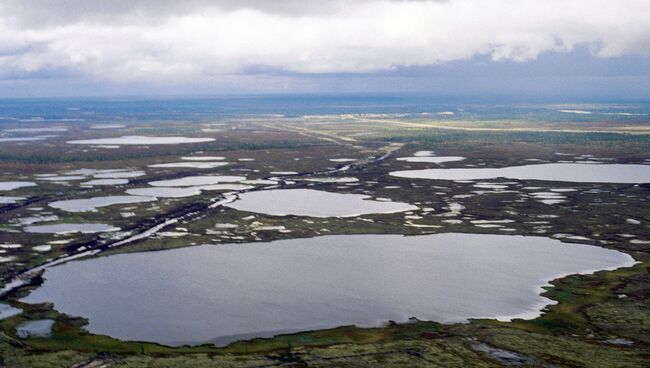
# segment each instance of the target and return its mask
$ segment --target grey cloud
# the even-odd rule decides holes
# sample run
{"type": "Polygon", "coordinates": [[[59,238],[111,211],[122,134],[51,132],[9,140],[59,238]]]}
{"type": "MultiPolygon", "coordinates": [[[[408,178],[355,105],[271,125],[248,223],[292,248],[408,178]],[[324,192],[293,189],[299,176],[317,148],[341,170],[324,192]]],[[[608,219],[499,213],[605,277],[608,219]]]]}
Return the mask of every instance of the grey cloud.
{"type": "Polygon", "coordinates": [[[312,1],[233,0],[223,1],[190,0],[182,1],[115,0],[111,1],[66,0],[2,0],[0,4],[0,75],[42,75],[48,71],[63,71],[113,82],[192,83],[207,78],[288,73],[313,75],[343,73],[369,74],[404,67],[443,64],[479,56],[495,62],[513,61],[526,62],[548,53],[566,53],[578,47],[592,48],[594,56],[614,58],[632,54],[649,55],[650,48],[650,2],[646,0],[535,0],[520,1],[498,0],[400,1],[365,0],[357,1],[330,0],[312,1]]]}
{"type": "MultiPolygon", "coordinates": [[[[82,0],[3,0],[0,4],[0,14],[5,18],[9,18],[17,26],[38,28],[80,22],[119,23],[126,23],[131,22],[135,19],[154,23],[162,21],[171,16],[181,16],[193,13],[202,12],[208,9],[218,9],[224,11],[232,11],[250,9],[273,14],[298,16],[307,15],[324,15],[344,8],[352,2],[341,0],[217,0],[110,0],[104,1],[82,0]]],[[[372,0],[354,0],[355,5],[372,0]]],[[[392,1],[407,1],[405,0],[388,0],[392,1]]]]}

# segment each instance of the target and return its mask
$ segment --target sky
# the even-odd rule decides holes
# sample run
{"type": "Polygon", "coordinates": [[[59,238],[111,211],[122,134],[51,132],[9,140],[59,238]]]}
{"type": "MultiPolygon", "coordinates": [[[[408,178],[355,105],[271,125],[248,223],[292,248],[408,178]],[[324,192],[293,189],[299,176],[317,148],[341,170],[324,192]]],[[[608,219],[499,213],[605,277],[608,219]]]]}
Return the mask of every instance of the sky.
{"type": "Polygon", "coordinates": [[[98,1],[76,0],[1,0],[0,5],[0,97],[89,96],[116,95],[188,95],[291,93],[423,93],[444,96],[519,96],[585,99],[650,100],[650,0],[354,0],[227,0],[219,1],[197,0],[126,0],[98,1]]]}

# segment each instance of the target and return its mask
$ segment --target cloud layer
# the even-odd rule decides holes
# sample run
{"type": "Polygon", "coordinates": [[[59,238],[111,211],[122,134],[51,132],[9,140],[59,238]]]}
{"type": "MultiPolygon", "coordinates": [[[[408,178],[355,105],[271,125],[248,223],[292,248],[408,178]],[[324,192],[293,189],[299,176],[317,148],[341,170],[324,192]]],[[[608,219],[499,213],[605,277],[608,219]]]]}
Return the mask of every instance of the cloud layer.
{"type": "Polygon", "coordinates": [[[430,1],[248,1],[169,1],[117,0],[110,2],[91,2],[79,0],[5,0],[0,5],[0,80],[56,76],[82,76],[115,82],[138,81],[161,83],[182,83],[261,73],[370,73],[408,66],[439,64],[485,55],[494,61],[526,62],[548,52],[568,52],[577,47],[587,46],[595,57],[613,58],[625,55],[650,55],[650,0],[468,0],[430,1]]]}

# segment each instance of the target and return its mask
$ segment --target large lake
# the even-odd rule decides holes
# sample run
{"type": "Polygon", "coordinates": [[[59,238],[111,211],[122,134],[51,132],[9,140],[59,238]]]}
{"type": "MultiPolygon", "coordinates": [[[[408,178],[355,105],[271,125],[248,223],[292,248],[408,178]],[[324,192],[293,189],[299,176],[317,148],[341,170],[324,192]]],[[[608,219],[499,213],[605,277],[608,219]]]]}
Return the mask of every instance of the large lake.
{"type": "Polygon", "coordinates": [[[445,322],[462,321],[472,317],[508,318],[537,316],[542,307],[551,301],[539,295],[541,286],[561,275],[630,266],[634,263],[630,256],[617,251],[586,245],[562,243],[549,238],[497,235],[457,234],[439,234],[407,237],[396,235],[344,235],[257,243],[199,246],[149,253],[124,254],[67,263],[46,270],[44,284],[24,300],[31,303],[53,301],[56,309],[69,314],[88,317],[90,331],[129,340],[154,341],[171,345],[208,342],[223,344],[244,338],[271,336],[278,333],[327,328],[343,325],[377,326],[389,320],[404,321],[410,317],[445,322]]]}
{"type": "Polygon", "coordinates": [[[444,180],[478,180],[491,179],[500,177],[512,179],[575,182],[624,183],[645,183],[650,182],[650,165],[626,164],[587,164],[565,163],[550,163],[499,168],[472,168],[408,170],[391,172],[390,175],[398,177],[444,180]]]}

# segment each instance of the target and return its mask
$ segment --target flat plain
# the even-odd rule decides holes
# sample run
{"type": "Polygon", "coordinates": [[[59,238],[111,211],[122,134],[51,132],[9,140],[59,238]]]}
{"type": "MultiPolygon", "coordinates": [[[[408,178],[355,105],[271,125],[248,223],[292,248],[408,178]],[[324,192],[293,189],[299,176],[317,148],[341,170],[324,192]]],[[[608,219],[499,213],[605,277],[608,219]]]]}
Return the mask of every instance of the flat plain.
{"type": "MultiPolygon", "coordinates": [[[[380,98],[361,100],[317,98],[247,98],[230,100],[107,101],[103,100],[0,101],[0,285],[3,289],[0,310],[0,367],[131,367],[396,366],[464,366],[647,367],[650,356],[650,108],[646,105],[491,105],[380,98]],[[207,281],[247,288],[246,292],[211,296],[234,311],[251,302],[258,314],[238,319],[252,322],[274,307],[254,298],[255,277],[296,306],[295,325],[314,327],[292,328],[292,317],[269,316],[266,330],[228,323],[228,332],[201,330],[203,338],[175,337],[166,330],[145,331],[146,339],[120,339],[94,326],[93,316],[70,313],[63,301],[29,299],[61,286],[47,275],[75,269],[76,284],[93,285],[86,310],[100,311],[131,288],[127,279],[100,272],[78,272],[85,263],[154,256],[171,263],[155,264],[161,283],[133,282],[134,298],[153,298],[141,304],[155,307],[133,314],[170,319],[164,298],[173,298],[178,319],[184,322],[207,281]],[[452,257],[444,265],[490,274],[491,287],[500,288],[499,275],[528,278],[524,271],[541,266],[545,254],[566,263],[566,267],[504,293],[507,306],[523,306],[519,313],[493,311],[481,316],[489,301],[472,301],[471,313],[452,320],[436,319],[416,312],[428,303],[406,308],[412,300],[458,306],[456,294],[432,287],[428,296],[426,268],[442,264],[414,262],[428,257],[452,257]],[[469,235],[466,252],[432,254],[416,248],[401,253],[398,248],[427,235],[445,239],[450,233],[469,235]],[[483,252],[495,235],[526,242],[540,239],[562,250],[557,253],[483,252]],[[350,278],[349,290],[324,295],[332,304],[311,305],[303,298],[311,283],[295,282],[294,273],[320,284],[323,273],[342,285],[350,278]],[[298,267],[319,257],[287,250],[287,257],[273,252],[275,244],[298,244],[304,248],[318,243],[325,259],[343,270],[329,274],[317,267],[298,267]],[[199,247],[216,247],[221,273],[198,271],[203,257],[174,265],[174,260],[199,247]],[[377,301],[378,310],[348,312],[349,321],[332,312],[343,304],[353,309],[359,295],[377,301]],[[373,239],[366,248],[340,250],[343,237],[367,235],[373,239]],[[386,252],[374,251],[382,236],[407,238],[386,252]],[[605,252],[594,270],[573,247],[591,255],[605,252]],[[185,269],[190,275],[166,274],[163,265],[185,269]],[[360,257],[359,267],[387,267],[363,273],[349,257],[360,257]],[[400,288],[412,288],[425,295],[400,293],[400,288]],[[255,256],[261,254],[276,263],[261,263],[255,256]],[[147,294],[146,285],[159,288],[147,294]]],[[[462,273],[443,272],[441,284],[463,286],[462,273]]],[[[216,313],[199,318],[229,318],[216,313]]]]}

